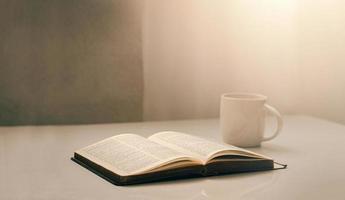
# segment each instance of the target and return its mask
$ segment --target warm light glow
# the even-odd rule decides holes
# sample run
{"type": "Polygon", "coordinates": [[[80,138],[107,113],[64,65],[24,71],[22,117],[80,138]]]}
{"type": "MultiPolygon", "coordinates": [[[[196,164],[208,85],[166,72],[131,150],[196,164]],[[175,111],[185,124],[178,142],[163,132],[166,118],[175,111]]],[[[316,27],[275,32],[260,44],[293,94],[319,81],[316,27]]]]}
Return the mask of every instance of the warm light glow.
{"type": "Polygon", "coordinates": [[[344,122],[345,116],[345,108],[341,99],[345,99],[344,87],[345,80],[342,76],[345,72],[343,67],[345,46],[343,25],[345,21],[345,2],[336,0],[325,1],[269,0],[258,1],[246,0],[220,0],[216,1],[208,0],[173,1],[163,0],[148,0],[146,7],[144,41],[145,99],[145,119],[164,119],[194,117],[218,117],[219,95],[224,92],[237,91],[265,93],[271,103],[286,113],[308,113],[344,122]]]}

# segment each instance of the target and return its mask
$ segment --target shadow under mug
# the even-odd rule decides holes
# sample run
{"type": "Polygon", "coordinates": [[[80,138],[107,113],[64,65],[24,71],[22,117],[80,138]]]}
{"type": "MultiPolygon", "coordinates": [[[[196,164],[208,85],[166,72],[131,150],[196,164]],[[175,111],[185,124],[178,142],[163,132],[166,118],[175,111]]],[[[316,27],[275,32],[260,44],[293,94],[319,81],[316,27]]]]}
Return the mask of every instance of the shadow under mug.
{"type": "Polygon", "coordinates": [[[283,125],[283,121],[281,116],[279,112],[273,107],[267,104],[266,105],[267,97],[261,94],[245,93],[226,93],[221,96],[220,115],[220,124],[222,137],[224,142],[235,146],[244,147],[251,147],[260,146],[261,142],[270,140],[274,138],[278,135],[281,130],[283,125]],[[277,120],[277,127],[273,135],[266,137],[264,135],[266,111],[271,114],[275,116],[277,120]]]}

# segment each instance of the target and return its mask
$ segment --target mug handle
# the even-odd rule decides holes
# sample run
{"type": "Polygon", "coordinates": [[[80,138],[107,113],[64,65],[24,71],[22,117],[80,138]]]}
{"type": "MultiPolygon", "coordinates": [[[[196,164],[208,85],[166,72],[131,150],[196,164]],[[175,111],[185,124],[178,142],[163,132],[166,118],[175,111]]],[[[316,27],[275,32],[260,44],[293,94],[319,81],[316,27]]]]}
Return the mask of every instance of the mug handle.
{"type": "Polygon", "coordinates": [[[264,105],[264,106],[269,112],[270,113],[276,117],[277,121],[277,126],[276,130],[272,136],[267,137],[263,137],[263,140],[261,141],[266,141],[274,139],[280,132],[283,126],[283,122],[281,114],[278,111],[278,110],[271,106],[267,104],[264,105]]]}

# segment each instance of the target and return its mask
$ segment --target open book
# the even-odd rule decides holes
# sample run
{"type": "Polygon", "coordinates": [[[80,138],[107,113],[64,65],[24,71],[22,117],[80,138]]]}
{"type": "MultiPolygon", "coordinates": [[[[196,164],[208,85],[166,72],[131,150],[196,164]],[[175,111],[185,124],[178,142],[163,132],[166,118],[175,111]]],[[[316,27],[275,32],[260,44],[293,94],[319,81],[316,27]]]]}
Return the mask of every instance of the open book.
{"type": "Polygon", "coordinates": [[[81,149],[74,152],[73,160],[107,180],[117,185],[124,185],[156,181],[160,180],[202,176],[207,176],[240,172],[251,171],[268,170],[273,169],[274,162],[271,158],[243,149],[234,146],[212,142],[202,138],[178,132],[167,131],[157,133],[147,138],[142,137],[134,134],[123,134],[114,136],[101,141],[81,149]]]}

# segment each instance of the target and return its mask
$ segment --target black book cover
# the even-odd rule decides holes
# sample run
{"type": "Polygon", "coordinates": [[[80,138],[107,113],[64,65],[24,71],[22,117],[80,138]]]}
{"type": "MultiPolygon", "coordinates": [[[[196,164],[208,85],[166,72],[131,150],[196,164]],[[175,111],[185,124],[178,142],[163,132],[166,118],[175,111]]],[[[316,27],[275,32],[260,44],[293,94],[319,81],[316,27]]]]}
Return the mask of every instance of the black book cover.
{"type": "Polygon", "coordinates": [[[274,170],[274,165],[273,160],[266,160],[262,159],[252,160],[221,161],[217,162],[213,162],[204,166],[205,165],[198,165],[179,168],[160,171],[136,175],[126,176],[121,176],[95,163],[76,153],[71,159],[77,163],[101,177],[110,182],[116,185],[130,185],[134,184],[147,183],[159,181],[164,181],[200,177],[211,176],[236,173],[247,172],[270,170],[274,170]]]}

